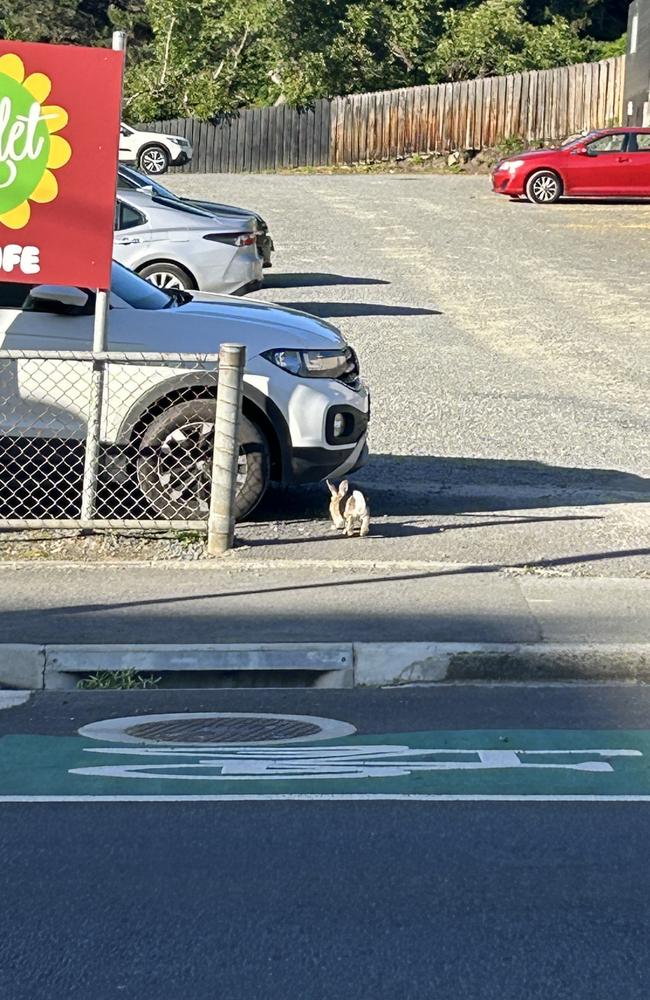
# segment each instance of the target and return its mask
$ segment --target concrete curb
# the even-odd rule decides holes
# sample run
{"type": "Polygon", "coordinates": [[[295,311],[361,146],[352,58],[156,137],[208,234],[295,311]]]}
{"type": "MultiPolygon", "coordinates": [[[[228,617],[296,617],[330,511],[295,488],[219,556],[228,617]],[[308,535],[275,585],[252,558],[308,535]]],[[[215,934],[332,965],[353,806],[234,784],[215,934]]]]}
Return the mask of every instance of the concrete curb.
{"type": "Polygon", "coordinates": [[[74,688],[78,677],[99,671],[135,670],[143,673],[166,674],[174,687],[184,688],[183,676],[202,674],[202,686],[210,687],[210,675],[226,674],[241,678],[244,687],[247,673],[269,673],[269,686],[277,686],[277,676],[298,675],[304,686],[344,688],[355,686],[373,687],[463,681],[508,682],[545,681],[629,681],[650,683],[650,644],[481,644],[404,642],[400,643],[294,643],[185,645],[58,645],[0,644],[0,688],[27,690],[62,690],[74,688]]]}
{"type": "Polygon", "coordinates": [[[383,643],[373,644],[361,643],[354,646],[355,686],[374,686],[461,681],[512,682],[541,681],[621,680],[650,682],[650,644],[559,644],[541,643],[527,644],[383,643]]]}

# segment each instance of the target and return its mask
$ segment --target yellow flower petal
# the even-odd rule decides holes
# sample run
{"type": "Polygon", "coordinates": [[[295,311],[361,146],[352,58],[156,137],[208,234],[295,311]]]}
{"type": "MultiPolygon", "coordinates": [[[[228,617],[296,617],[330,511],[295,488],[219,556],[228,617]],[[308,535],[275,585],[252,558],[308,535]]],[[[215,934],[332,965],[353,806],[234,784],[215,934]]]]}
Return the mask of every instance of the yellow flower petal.
{"type": "Polygon", "coordinates": [[[30,219],[31,211],[28,201],[24,201],[18,206],[10,211],[0,215],[0,223],[11,229],[21,229],[27,225],[30,219]]]}
{"type": "Polygon", "coordinates": [[[72,151],[69,143],[64,138],[55,135],[50,138],[50,149],[47,166],[52,169],[57,169],[65,165],[71,157],[72,151]]]}
{"type": "Polygon", "coordinates": [[[58,183],[54,174],[46,170],[41,180],[34,191],[30,196],[31,200],[38,203],[48,203],[54,200],[58,194],[58,183]]]}
{"type": "Polygon", "coordinates": [[[50,94],[52,86],[50,79],[44,73],[33,73],[24,81],[24,85],[38,103],[42,103],[50,94]]]}
{"type": "Polygon", "coordinates": [[[67,125],[69,120],[67,111],[61,107],[57,106],[43,106],[41,110],[41,114],[45,119],[46,126],[51,134],[59,131],[67,125]]]}
{"type": "Polygon", "coordinates": [[[24,64],[18,55],[8,53],[0,57],[0,72],[21,83],[23,82],[25,73],[24,64]]]}

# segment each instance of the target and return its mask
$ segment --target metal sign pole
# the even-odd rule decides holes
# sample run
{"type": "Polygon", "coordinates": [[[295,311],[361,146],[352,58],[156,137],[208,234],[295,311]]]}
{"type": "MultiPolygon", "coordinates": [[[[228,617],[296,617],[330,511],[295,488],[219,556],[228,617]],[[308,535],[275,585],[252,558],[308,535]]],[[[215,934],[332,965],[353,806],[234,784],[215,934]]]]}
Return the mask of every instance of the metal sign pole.
{"type": "MultiPolygon", "coordinates": [[[[102,406],[105,376],[105,361],[93,361],[84,465],[81,511],[81,521],[90,521],[94,513],[100,452],[102,406]]],[[[110,304],[110,290],[97,289],[96,296],[93,336],[93,353],[106,352],[107,346],[108,323],[110,304]]],[[[114,31],[112,39],[112,50],[126,52],[127,34],[122,31],[114,31]]]]}

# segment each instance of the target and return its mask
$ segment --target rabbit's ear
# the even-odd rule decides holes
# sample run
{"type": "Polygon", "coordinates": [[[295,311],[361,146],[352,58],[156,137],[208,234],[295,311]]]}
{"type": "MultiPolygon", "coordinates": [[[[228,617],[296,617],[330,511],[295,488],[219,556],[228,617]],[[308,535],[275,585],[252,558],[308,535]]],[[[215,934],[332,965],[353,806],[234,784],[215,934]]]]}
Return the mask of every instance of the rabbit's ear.
{"type": "Polygon", "coordinates": [[[326,480],[329,490],[333,498],[338,498],[338,492],[336,488],[329,480],[326,480]]]}
{"type": "Polygon", "coordinates": [[[348,492],[349,484],[347,480],[343,480],[339,485],[338,496],[341,497],[345,496],[348,492]]]}

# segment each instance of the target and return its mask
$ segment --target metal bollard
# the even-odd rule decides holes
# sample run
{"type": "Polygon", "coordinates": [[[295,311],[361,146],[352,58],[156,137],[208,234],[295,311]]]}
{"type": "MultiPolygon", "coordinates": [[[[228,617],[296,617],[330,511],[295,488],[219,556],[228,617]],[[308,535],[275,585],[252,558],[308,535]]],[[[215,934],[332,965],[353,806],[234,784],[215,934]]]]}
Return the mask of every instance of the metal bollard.
{"type": "MultiPolygon", "coordinates": [[[[99,467],[102,410],[105,373],[105,361],[94,361],[92,368],[84,465],[81,511],[81,521],[88,521],[93,519],[99,467]]],[[[109,309],[109,291],[98,291],[96,297],[93,346],[95,352],[105,351],[109,309]]]]}
{"type": "Polygon", "coordinates": [[[246,346],[237,344],[224,344],[220,346],[211,491],[208,524],[208,555],[221,555],[233,547],[234,539],[236,483],[239,447],[238,435],[243,391],[243,377],[246,358],[246,346]]]}

